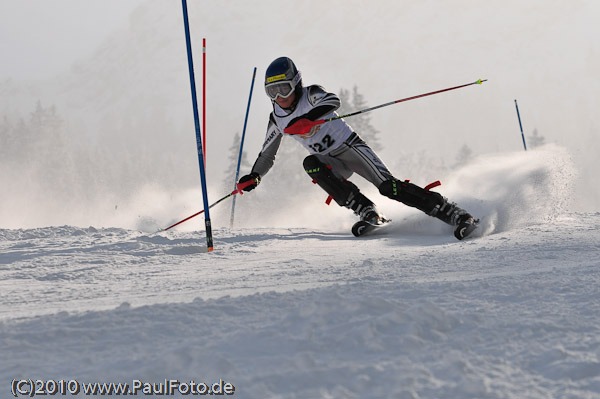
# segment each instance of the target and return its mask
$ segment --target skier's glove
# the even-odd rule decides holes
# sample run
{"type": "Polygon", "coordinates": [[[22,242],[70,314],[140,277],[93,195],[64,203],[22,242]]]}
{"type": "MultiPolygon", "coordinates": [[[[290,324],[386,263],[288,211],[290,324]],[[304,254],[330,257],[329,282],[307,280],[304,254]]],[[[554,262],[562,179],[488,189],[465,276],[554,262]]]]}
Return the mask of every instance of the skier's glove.
{"type": "Polygon", "coordinates": [[[255,183],[247,186],[243,188],[243,192],[244,191],[248,192],[252,190],[259,184],[261,179],[259,174],[253,172],[240,178],[238,184],[241,184],[250,181],[254,181],[255,183]]]}

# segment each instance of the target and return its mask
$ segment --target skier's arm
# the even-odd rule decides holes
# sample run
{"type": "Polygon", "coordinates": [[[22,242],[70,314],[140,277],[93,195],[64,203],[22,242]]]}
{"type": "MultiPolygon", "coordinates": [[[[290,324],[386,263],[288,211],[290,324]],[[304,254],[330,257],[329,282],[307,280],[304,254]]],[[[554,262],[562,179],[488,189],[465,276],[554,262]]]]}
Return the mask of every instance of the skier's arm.
{"type": "Polygon", "coordinates": [[[272,167],[282,139],[282,134],[274,122],[272,115],[270,115],[265,141],[261,150],[254,164],[250,173],[240,178],[239,183],[242,183],[249,180],[255,180],[256,184],[248,186],[243,191],[250,191],[256,187],[262,178],[272,167]]]}
{"type": "Polygon", "coordinates": [[[338,109],[342,103],[336,94],[326,92],[323,87],[316,85],[307,87],[309,103],[314,107],[308,112],[289,121],[288,127],[292,125],[301,119],[307,119],[311,121],[314,121],[338,109]]]}
{"type": "Polygon", "coordinates": [[[263,148],[256,160],[252,168],[252,173],[254,173],[261,177],[265,175],[269,171],[273,165],[282,139],[282,135],[278,132],[265,147],[264,145],[263,148]]]}

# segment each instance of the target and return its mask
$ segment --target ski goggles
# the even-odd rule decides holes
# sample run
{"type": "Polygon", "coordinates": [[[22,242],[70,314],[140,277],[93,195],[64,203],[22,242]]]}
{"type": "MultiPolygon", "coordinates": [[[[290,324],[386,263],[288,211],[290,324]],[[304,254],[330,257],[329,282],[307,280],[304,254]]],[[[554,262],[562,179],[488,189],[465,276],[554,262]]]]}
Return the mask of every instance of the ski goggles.
{"type": "MultiPolygon", "coordinates": [[[[294,91],[296,86],[301,79],[301,74],[302,73],[298,72],[291,81],[289,80],[274,81],[265,85],[265,90],[267,94],[271,100],[276,100],[277,97],[288,98],[294,91]]],[[[285,75],[280,75],[284,78],[285,78],[285,75]]]]}

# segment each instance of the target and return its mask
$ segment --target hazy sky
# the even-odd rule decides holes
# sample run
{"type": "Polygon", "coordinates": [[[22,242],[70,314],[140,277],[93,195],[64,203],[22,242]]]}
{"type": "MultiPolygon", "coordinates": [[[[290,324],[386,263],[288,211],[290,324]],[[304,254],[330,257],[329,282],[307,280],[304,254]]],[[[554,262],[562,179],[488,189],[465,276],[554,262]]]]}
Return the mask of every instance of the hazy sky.
{"type": "Polygon", "coordinates": [[[93,1],[69,0],[29,0],[25,1],[15,0],[0,0],[0,52],[2,59],[0,66],[0,79],[8,77],[20,79],[33,79],[50,77],[69,68],[74,61],[92,53],[111,31],[127,25],[129,15],[134,8],[145,0],[97,0],[93,1]]]}
{"type": "MultiPolygon", "coordinates": [[[[475,151],[519,149],[518,135],[510,146],[490,145],[490,139],[474,132],[489,128],[501,132],[516,129],[513,99],[520,99],[525,129],[530,133],[535,127],[549,140],[566,146],[573,142],[561,132],[571,128],[579,134],[588,135],[598,124],[594,123],[598,102],[600,59],[600,29],[595,21],[600,20],[600,0],[490,0],[485,2],[464,0],[340,1],[336,0],[291,2],[232,0],[226,3],[211,1],[189,1],[190,12],[198,12],[191,30],[198,45],[202,34],[209,39],[209,70],[212,86],[226,89],[214,94],[209,93],[214,113],[220,114],[232,106],[244,113],[249,72],[256,65],[261,78],[269,61],[281,55],[289,55],[298,63],[307,84],[318,83],[333,91],[357,85],[370,106],[483,78],[490,79],[484,87],[408,103],[372,113],[373,120],[381,130],[404,129],[404,145],[413,144],[420,148],[449,145],[457,147],[470,140],[475,151]],[[441,124],[452,137],[458,137],[459,130],[471,130],[469,134],[453,143],[444,136],[434,139],[441,124]],[[428,136],[430,141],[411,141],[428,136]]],[[[75,61],[90,62],[102,43],[119,28],[126,30],[132,27],[131,12],[145,2],[147,18],[136,28],[147,37],[153,37],[152,28],[177,36],[170,46],[181,48],[181,1],[150,2],[146,0],[30,0],[26,1],[0,0],[0,79],[37,80],[68,72],[75,61]],[[160,13],[169,14],[169,18],[161,18],[160,13]]],[[[265,117],[257,117],[269,111],[270,104],[260,90],[254,106],[256,130],[263,130],[265,117]]],[[[117,38],[109,46],[128,46],[134,52],[138,43],[119,43],[117,38]]],[[[173,57],[155,60],[163,65],[172,63],[173,57]]],[[[127,68],[113,61],[114,68],[127,68]]],[[[223,126],[226,131],[237,127],[223,126]]]]}

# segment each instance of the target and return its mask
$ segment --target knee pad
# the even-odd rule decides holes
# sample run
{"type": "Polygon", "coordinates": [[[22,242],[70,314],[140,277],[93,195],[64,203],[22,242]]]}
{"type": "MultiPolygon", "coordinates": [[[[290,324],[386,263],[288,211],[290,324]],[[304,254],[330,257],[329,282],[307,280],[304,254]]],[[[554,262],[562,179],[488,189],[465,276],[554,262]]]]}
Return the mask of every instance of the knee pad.
{"type": "Polygon", "coordinates": [[[326,166],[327,165],[320,161],[318,157],[314,155],[308,155],[303,161],[303,165],[305,169],[306,172],[310,175],[313,171],[313,169],[318,169],[324,166],[326,166]]]}
{"type": "Polygon", "coordinates": [[[304,159],[303,164],[306,172],[313,180],[313,182],[319,185],[323,189],[341,206],[346,206],[347,208],[349,202],[360,193],[360,191],[357,186],[350,182],[335,175],[332,171],[330,166],[323,162],[316,155],[309,155],[304,159]]]}
{"type": "Polygon", "coordinates": [[[424,189],[407,181],[400,181],[395,179],[391,179],[383,182],[379,187],[379,191],[382,195],[400,202],[408,206],[414,207],[430,215],[436,208],[438,206],[444,204],[444,198],[438,193],[424,189]]]}

